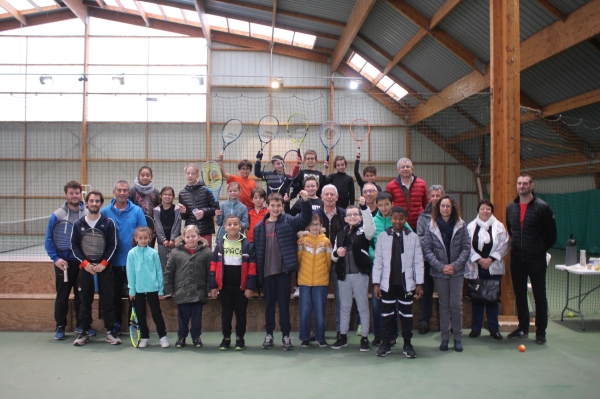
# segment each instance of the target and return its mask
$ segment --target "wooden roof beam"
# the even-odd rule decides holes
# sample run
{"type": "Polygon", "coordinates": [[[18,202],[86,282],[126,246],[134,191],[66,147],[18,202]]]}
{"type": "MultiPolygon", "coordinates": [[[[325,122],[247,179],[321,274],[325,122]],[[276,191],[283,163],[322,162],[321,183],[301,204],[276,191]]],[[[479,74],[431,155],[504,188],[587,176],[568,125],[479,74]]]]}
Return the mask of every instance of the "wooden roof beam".
{"type": "Polygon", "coordinates": [[[103,0],[96,0],[96,1],[101,8],[105,8],[106,5],[103,0]]]}
{"type": "Polygon", "coordinates": [[[150,27],[150,22],[146,14],[145,10],[140,2],[140,1],[135,0],[134,2],[139,13],[142,18],[145,22],[146,23],[146,27],[150,27]]]}
{"type": "Polygon", "coordinates": [[[42,8],[36,4],[33,0],[26,0],[39,12],[43,11],[42,10],[42,8]]]}
{"type": "Polygon", "coordinates": [[[89,18],[88,8],[82,2],[82,0],[62,0],[68,7],[83,23],[87,25],[89,18]]]}
{"type": "Polygon", "coordinates": [[[434,29],[453,9],[459,4],[461,0],[447,0],[434,14],[430,19],[428,25],[429,29],[434,29]]]}
{"type": "MultiPolygon", "coordinates": [[[[69,8],[64,8],[49,13],[35,14],[27,17],[28,26],[34,26],[77,18],[69,8]]],[[[10,19],[8,20],[0,21],[0,31],[5,31],[10,30],[17,29],[21,27],[21,22],[15,19],[10,19]]]]}
{"type": "Polygon", "coordinates": [[[0,0],[0,6],[3,8],[16,19],[23,25],[27,25],[27,20],[25,16],[24,16],[6,0],[0,0]]]}
{"type": "Polygon", "coordinates": [[[375,85],[386,75],[390,72],[392,68],[400,62],[402,58],[403,58],[427,35],[427,31],[423,29],[420,29],[398,52],[393,58],[385,67],[381,73],[377,76],[373,82],[373,85],[375,85]]]}
{"type": "Polygon", "coordinates": [[[600,102],[600,89],[596,89],[586,93],[572,97],[568,99],[564,100],[545,106],[541,108],[542,113],[548,115],[555,115],[563,113],[571,110],[589,105],[600,102]]]}
{"type": "Polygon", "coordinates": [[[357,1],[339,40],[335,48],[331,58],[331,70],[332,72],[337,70],[350,46],[357,34],[376,2],[376,0],[357,0],[357,1]]]}
{"type": "Polygon", "coordinates": [[[548,0],[536,0],[538,3],[562,22],[566,22],[565,21],[567,17],[564,13],[548,0]]]}

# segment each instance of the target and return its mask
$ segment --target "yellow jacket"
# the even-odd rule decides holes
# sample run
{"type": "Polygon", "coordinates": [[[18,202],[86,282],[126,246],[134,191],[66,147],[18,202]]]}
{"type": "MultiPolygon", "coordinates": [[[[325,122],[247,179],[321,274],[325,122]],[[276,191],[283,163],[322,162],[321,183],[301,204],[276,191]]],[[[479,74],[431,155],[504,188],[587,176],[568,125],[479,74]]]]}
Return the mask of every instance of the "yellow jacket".
{"type": "Polygon", "coordinates": [[[332,246],[330,241],[324,233],[319,234],[316,238],[312,237],[307,231],[298,232],[298,261],[299,265],[298,274],[298,284],[308,286],[329,286],[329,275],[330,267],[332,262],[331,258],[332,246]]]}

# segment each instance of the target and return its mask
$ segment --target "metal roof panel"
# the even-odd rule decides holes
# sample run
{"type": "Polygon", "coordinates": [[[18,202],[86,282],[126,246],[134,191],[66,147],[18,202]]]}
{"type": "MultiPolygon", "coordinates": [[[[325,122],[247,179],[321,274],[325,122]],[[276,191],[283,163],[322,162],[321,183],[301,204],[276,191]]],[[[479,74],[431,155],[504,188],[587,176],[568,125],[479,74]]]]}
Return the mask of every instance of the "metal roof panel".
{"type": "Polygon", "coordinates": [[[277,15],[276,20],[277,24],[287,25],[291,27],[308,29],[309,30],[337,35],[341,35],[343,31],[342,27],[332,25],[300,18],[283,15],[277,15]]]}
{"type": "Polygon", "coordinates": [[[227,3],[223,3],[213,0],[208,0],[205,2],[206,12],[209,14],[219,14],[219,12],[223,12],[234,15],[241,20],[248,20],[243,17],[257,18],[256,19],[264,20],[266,24],[270,25],[272,13],[232,4],[227,3]]]}
{"type": "Polygon", "coordinates": [[[352,45],[358,49],[360,53],[365,55],[373,60],[378,65],[373,65],[381,71],[382,71],[388,61],[385,57],[362,40],[360,38],[356,37],[353,42],[352,45]]]}
{"type": "Polygon", "coordinates": [[[522,41],[533,35],[541,30],[559,20],[545,8],[536,0],[520,0],[520,40],[522,41]]]}
{"type": "Polygon", "coordinates": [[[428,93],[429,91],[402,70],[396,66],[391,71],[391,75],[395,77],[404,83],[409,86],[409,87],[413,92],[422,93],[428,93]]]}
{"type": "Polygon", "coordinates": [[[429,20],[439,8],[444,4],[446,0],[429,0],[425,1],[421,0],[406,0],[405,2],[418,11],[429,20]]]}
{"type": "Polygon", "coordinates": [[[337,43],[337,41],[328,39],[321,38],[317,38],[316,43],[315,41],[315,46],[329,48],[329,49],[333,49],[336,47],[337,43]]]}
{"type": "Polygon", "coordinates": [[[277,8],[283,10],[300,13],[329,19],[346,23],[355,5],[356,0],[279,0],[277,8]]]}
{"type": "Polygon", "coordinates": [[[574,11],[589,2],[591,0],[548,0],[563,12],[563,13],[568,14],[574,11]]]}

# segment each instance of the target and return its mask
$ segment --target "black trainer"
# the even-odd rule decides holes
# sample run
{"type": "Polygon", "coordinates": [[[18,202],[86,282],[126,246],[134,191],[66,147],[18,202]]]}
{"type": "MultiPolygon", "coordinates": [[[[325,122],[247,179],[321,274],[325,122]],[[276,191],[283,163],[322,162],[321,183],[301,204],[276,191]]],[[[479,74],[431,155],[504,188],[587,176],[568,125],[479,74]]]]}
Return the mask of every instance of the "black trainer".
{"type": "Polygon", "coordinates": [[[419,325],[418,333],[421,335],[424,335],[428,333],[429,331],[429,325],[427,322],[423,321],[421,321],[419,325]]]}
{"type": "Polygon", "coordinates": [[[179,336],[175,344],[176,348],[181,348],[185,347],[186,343],[186,337],[183,337],[179,336]]]}
{"type": "Polygon", "coordinates": [[[224,351],[228,350],[230,349],[231,339],[230,337],[224,337],[219,347],[219,350],[224,351]]]}
{"type": "Polygon", "coordinates": [[[501,332],[492,332],[494,333],[490,333],[490,335],[493,339],[498,340],[502,340],[503,338],[503,336],[499,333],[501,332]]]}
{"type": "Polygon", "coordinates": [[[302,341],[300,346],[304,348],[308,348],[310,345],[310,340],[304,340],[302,341]]]}
{"type": "Polygon", "coordinates": [[[198,337],[193,337],[192,336],[193,342],[194,347],[198,348],[202,348],[203,346],[203,344],[201,339],[198,335],[198,337]]]}
{"type": "Polygon", "coordinates": [[[403,347],[403,349],[402,353],[408,358],[417,358],[416,353],[413,347],[410,343],[405,343],[403,347]]]}
{"type": "Polygon", "coordinates": [[[526,338],[528,337],[528,333],[521,331],[523,330],[518,329],[508,334],[507,337],[511,339],[514,338],[526,338]]]}
{"type": "Polygon", "coordinates": [[[360,343],[360,351],[362,352],[366,352],[370,350],[370,346],[369,341],[367,337],[362,337],[360,343]]]}
{"type": "Polygon", "coordinates": [[[244,338],[236,337],[236,341],[235,348],[236,351],[241,351],[245,349],[245,342],[244,338]]]}
{"type": "Polygon", "coordinates": [[[469,337],[472,338],[476,338],[480,336],[481,335],[481,331],[471,330],[470,334],[469,332],[469,337]]]}
{"type": "Polygon", "coordinates": [[[546,338],[544,334],[536,334],[536,338],[535,341],[536,343],[541,345],[546,343],[546,338]]]}
{"type": "Polygon", "coordinates": [[[376,335],[371,343],[372,346],[380,346],[381,344],[381,337],[377,336],[376,335]]]}
{"type": "Polygon", "coordinates": [[[340,349],[348,345],[347,340],[347,334],[340,334],[339,339],[337,339],[335,343],[330,347],[333,349],[340,349]]]}
{"type": "Polygon", "coordinates": [[[377,356],[382,357],[384,357],[391,353],[391,349],[389,345],[382,343],[377,352],[377,356]]]}

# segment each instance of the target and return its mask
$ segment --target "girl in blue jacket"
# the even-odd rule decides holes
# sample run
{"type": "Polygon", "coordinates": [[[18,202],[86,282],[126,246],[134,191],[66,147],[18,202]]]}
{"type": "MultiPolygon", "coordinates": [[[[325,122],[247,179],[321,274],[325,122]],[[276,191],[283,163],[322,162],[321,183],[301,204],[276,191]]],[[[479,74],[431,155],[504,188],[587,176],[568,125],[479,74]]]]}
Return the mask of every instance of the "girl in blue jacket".
{"type": "Polygon", "coordinates": [[[225,232],[224,222],[229,214],[237,215],[240,221],[242,232],[247,230],[249,226],[248,208],[239,201],[241,189],[239,183],[233,182],[227,186],[228,200],[219,204],[220,209],[215,211],[216,219],[216,223],[219,227],[217,234],[217,240],[221,239],[225,236],[226,230],[225,232]]]}
{"type": "Polygon", "coordinates": [[[143,349],[149,345],[149,331],[146,319],[146,301],[148,302],[155,325],[160,339],[160,343],[163,348],[169,348],[165,323],[163,318],[159,300],[163,298],[164,294],[163,273],[158,253],[148,245],[153,235],[151,229],[145,226],[136,228],[133,238],[133,247],[129,252],[127,258],[127,275],[129,291],[129,299],[134,302],[141,331],[141,340],[138,347],[143,349]]]}

